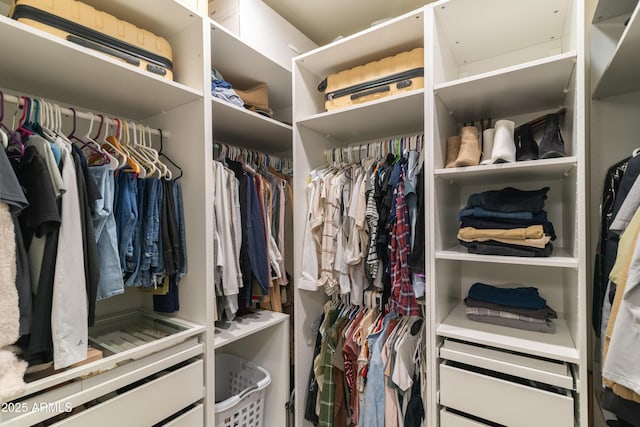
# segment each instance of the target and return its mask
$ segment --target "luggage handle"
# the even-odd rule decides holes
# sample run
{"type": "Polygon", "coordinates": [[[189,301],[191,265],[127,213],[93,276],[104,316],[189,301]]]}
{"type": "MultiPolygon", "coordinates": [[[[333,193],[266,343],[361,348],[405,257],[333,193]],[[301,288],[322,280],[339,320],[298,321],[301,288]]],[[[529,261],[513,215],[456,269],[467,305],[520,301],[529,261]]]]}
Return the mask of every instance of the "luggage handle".
{"type": "Polygon", "coordinates": [[[85,39],[72,35],[67,35],[66,39],[69,41],[81,46],[104,53],[109,55],[114,56],[125,61],[130,64],[137,66],[141,65],[140,64],[140,60],[131,55],[110,48],[93,42],[89,40],[85,39]]]}
{"type": "Polygon", "coordinates": [[[388,85],[379,87],[370,90],[350,95],[350,100],[355,101],[362,100],[360,99],[370,95],[374,95],[386,92],[390,92],[390,87],[391,86],[388,85]]]}

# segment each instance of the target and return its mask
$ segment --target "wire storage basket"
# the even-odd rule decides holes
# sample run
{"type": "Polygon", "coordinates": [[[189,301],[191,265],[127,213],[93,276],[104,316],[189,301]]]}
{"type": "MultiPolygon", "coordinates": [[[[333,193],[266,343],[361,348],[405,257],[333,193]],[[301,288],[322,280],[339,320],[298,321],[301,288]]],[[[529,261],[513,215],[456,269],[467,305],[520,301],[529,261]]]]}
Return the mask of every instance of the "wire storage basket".
{"type": "Polygon", "coordinates": [[[215,354],[215,396],[216,400],[215,409],[215,427],[263,427],[264,402],[267,387],[271,382],[270,374],[265,369],[234,355],[228,354],[215,354]]]}

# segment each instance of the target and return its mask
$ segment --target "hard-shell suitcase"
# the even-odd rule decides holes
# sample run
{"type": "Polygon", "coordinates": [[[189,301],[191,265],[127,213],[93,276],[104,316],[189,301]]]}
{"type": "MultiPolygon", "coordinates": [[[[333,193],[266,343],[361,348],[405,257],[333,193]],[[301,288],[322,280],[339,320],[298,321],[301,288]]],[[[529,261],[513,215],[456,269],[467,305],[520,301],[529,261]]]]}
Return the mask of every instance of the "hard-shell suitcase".
{"type": "Polygon", "coordinates": [[[111,55],[147,71],[173,80],[172,50],[167,40],[148,31],[139,28],[128,22],[121,20],[107,13],[99,11],[90,6],[79,1],[71,0],[14,0],[9,16],[18,21],[78,44],[111,55]]]}
{"type": "Polygon", "coordinates": [[[401,53],[330,75],[319,85],[318,90],[325,93],[325,109],[329,111],[347,107],[352,105],[398,94],[404,92],[424,88],[424,48],[417,48],[401,53]]]}

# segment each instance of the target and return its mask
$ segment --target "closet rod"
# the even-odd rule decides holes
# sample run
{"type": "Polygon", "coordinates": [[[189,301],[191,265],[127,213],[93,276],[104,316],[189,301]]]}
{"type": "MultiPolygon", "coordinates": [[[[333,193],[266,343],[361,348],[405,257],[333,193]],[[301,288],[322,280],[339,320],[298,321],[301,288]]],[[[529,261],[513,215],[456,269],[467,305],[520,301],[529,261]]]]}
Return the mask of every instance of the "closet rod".
{"type": "MultiPolygon", "coordinates": [[[[98,114],[79,111],[76,108],[76,117],[81,118],[87,120],[100,120],[98,114]]],[[[15,104],[19,106],[24,106],[22,98],[10,95],[4,94],[3,95],[5,102],[9,102],[15,104]]],[[[151,128],[151,134],[165,138],[170,138],[170,133],[166,131],[162,131],[162,133],[157,129],[151,128]]],[[[73,117],[73,112],[70,108],[60,107],[61,113],[68,117],[73,117]]],[[[104,115],[106,124],[116,125],[116,121],[108,116],[104,115]]],[[[131,122],[135,122],[128,120],[118,118],[122,121],[131,122]]],[[[37,98],[27,97],[33,99],[39,99],[37,98]]],[[[145,127],[145,132],[149,131],[145,127]]],[[[55,102],[52,103],[56,104],[55,102]]]]}

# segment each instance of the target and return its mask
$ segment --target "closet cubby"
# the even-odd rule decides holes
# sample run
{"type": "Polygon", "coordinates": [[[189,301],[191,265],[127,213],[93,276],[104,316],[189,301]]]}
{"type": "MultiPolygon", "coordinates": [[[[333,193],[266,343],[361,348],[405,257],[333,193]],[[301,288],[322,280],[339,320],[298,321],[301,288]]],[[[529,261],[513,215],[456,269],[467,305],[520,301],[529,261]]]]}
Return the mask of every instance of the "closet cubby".
{"type": "Polygon", "coordinates": [[[574,51],[577,45],[577,36],[576,29],[579,22],[576,13],[576,2],[569,0],[547,0],[525,3],[500,0],[488,0],[480,2],[467,1],[447,2],[440,2],[433,7],[434,19],[434,83],[436,88],[440,85],[476,76],[485,78],[506,68],[523,69],[532,66],[533,62],[551,58],[574,51]]]}
{"type": "Polygon", "coordinates": [[[291,72],[246,44],[228,30],[209,19],[211,39],[211,63],[233,87],[245,90],[252,88],[262,83],[267,83],[269,106],[275,114],[270,118],[232,104],[212,96],[212,111],[213,135],[215,140],[252,148],[256,150],[274,153],[291,151],[292,128],[291,124],[291,72]]]}
{"type": "Polygon", "coordinates": [[[605,98],[639,90],[640,86],[637,81],[636,77],[640,68],[640,62],[637,58],[636,47],[640,38],[640,14],[637,0],[615,2],[611,1],[599,1],[593,18],[591,30],[592,35],[591,39],[593,51],[592,72],[595,78],[592,87],[592,95],[594,99],[605,98]]]}

